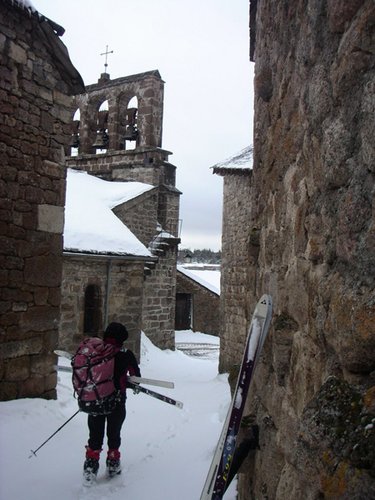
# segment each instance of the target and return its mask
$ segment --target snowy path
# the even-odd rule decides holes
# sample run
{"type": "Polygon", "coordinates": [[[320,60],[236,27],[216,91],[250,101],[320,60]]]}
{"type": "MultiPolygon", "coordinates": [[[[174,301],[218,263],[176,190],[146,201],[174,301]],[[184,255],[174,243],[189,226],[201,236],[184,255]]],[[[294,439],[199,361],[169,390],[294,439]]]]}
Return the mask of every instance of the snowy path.
{"type": "MultiPolygon", "coordinates": [[[[198,500],[229,403],[230,393],[226,375],[218,375],[218,338],[190,332],[177,332],[176,344],[191,344],[192,357],[181,351],[160,351],[143,335],[141,369],[144,377],[169,379],[175,382],[175,390],[163,389],[159,391],[184,402],[184,408],[180,410],[142,394],[134,395],[128,390],[127,417],[122,434],[122,453],[123,473],[110,481],[104,478],[103,456],[97,484],[91,488],[81,486],[82,466],[87,435],[85,414],[80,413],[38,452],[37,457],[29,458],[29,450],[36,448],[78,409],[72,395],[70,373],[59,371],[58,400],[26,399],[0,403],[0,500],[82,500],[198,500]],[[193,350],[203,353],[203,357],[195,356],[193,350]],[[202,348],[197,344],[210,344],[202,348]]],[[[225,496],[225,500],[236,499],[234,483],[225,496]]]]}

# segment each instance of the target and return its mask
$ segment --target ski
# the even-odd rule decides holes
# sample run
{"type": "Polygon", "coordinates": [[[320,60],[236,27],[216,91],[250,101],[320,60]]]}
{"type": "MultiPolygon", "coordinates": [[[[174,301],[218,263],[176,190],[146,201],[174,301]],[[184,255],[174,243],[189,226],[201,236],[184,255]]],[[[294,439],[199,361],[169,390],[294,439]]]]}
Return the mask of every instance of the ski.
{"type": "Polygon", "coordinates": [[[57,356],[65,358],[71,360],[73,355],[67,351],[55,349],[54,352],[57,356]]]}
{"type": "Polygon", "coordinates": [[[250,384],[266,337],[269,329],[272,313],[272,300],[270,295],[263,295],[256,306],[254,312],[247,337],[242,361],[237,381],[236,387],[218,443],[212,461],[203,490],[201,494],[200,500],[221,500],[229,484],[228,480],[235,451],[237,437],[250,384]]]}
{"type": "Polygon", "coordinates": [[[69,366],[54,365],[54,369],[58,371],[67,372],[73,373],[72,372],[72,368],[69,366]]]}
{"type": "Polygon", "coordinates": [[[172,405],[178,407],[176,408],[182,409],[183,407],[183,403],[167,396],[161,394],[139,385],[131,383],[128,383],[128,387],[134,389],[135,393],[141,392],[160,400],[161,401],[172,405]]]}
{"type": "Polygon", "coordinates": [[[161,380],[145,378],[146,377],[128,376],[127,378],[128,382],[133,383],[140,383],[146,385],[151,385],[156,386],[173,389],[174,387],[174,383],[172,382],[161,380]]]}
{"type": "MultiPolygon", "coordinates": [[[[128,382],[137,384],[142,383],[142,384],[155,386],[172,389],[174,388],[174,383],[169,381],[160,380],[134,376],[128,376],[127,378],[128,382]]],[[[69,352],[60,350],[54,350],[54,353],[60,357],[63,357],[67,359],[71,360],[72,356],[69,352]]],[[[61,366],[57,366],[57,371],[63,371],[67,372],[72,371],[71,367],[61,366]]]]}

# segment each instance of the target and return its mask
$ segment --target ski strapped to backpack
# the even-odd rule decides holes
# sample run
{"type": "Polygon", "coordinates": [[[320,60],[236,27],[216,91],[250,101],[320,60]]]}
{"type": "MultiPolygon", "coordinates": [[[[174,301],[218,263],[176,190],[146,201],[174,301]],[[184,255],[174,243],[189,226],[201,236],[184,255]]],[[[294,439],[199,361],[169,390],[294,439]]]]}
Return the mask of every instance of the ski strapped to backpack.
{"type": "MultiPolygon", "coordinates": [[[[156,379],[141,377],[130,375],[127,376],[127,382],[134,384],[142,384],[162,387],[172,389],[174,388],[174,382],[156,379]]],[[[57,356],[65,358],[71,361],[73,356],[73,355],[66,351],[56,349],[54,352],[57,356]]],[[[70,372],[72,371],[72,367],[57,365],[55,367],[57,371],[70,372]]]]}
{"type": "Polygon", "coordinates": [[[111,413],[121,399],[120,393],[116,388],[114,382],[114,371],[115,355],[119,352],[119,348],[111,344],[105,343],[102,339],[95,337],[91,337],[83,340],[79,346],[77,351],[72,358],[71,362],[73,374],[72,379],[74,389],[80,410],[92,415],[105,415],[111,413]]]}
{"type": "Polygon", "coordinates": [[[141,392],[145,394],[153,397],[160,400],[161,401],[172,405],[178,407],[176,408],[182,409],[183,407],[183,403],[167,396],[154,391],[136,384],[129,382],[128,384],[129,388],[133,388],[134,393],[138,393],[141,392]]]}

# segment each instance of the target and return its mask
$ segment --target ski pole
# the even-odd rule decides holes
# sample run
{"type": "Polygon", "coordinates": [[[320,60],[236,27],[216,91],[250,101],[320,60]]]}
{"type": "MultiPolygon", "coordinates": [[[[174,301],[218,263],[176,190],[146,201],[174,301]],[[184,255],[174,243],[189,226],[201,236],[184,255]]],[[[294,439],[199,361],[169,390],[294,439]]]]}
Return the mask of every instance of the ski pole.
{"type": "Polygon", "coordinates": [[[81,411],[79,410],[75,413],[63,424],[49,437],[34,451],[35,450],[29,450],[33,453],[28,457],[31,458],[32,456],[36,456],[36,454],[50,439],[54,436],[67,424],[81,411]]]}

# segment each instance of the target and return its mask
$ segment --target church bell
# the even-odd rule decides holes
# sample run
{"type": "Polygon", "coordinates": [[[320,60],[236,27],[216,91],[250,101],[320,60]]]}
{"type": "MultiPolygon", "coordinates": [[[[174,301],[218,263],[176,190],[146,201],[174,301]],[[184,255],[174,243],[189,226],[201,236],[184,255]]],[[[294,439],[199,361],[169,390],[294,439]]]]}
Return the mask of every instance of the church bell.
{"type": "Polygon", "coordinates": [[[138,132],[136,124],[137,122],[137,112],[138,112],[137,108],[128,108],[125,113],[125,121],[126,125],[124,135],[124,140],[134,141],[136,140],[138,136],[138,132]]]}
{"type": "Polygon", "coordinates": [[[138,136],[138,132],[134,125],[130,125],[126,127],[126,128],[124,136],[124,140],[128,140],[132,141],[136,140],[138,136]]]}
{"type": "Polygon", "coordinates": [[[70,147],[74,148],[78,148],[79,146],[79,130],[80,122],[79,120],[75,120],[72,122],[71,129],[71,134],[70,147]]]}
{"type": "Polygon", "coordinates": [[[106,130],[102,130],[97,133],[97,134],[93,147],[97,149],[105,149],[107,148],[109,143],[109,139],[108,134],[104,131],[106,130]]]}
{"type": "Polygon", "coordinates": [[[94,142],[93,147],[97,149],[107,149],[109,142],[109,138],[106,129],[108,121],[108,111],[104,110],[98,112],[97,125],[98,129],[96,138],[94,142]]]}

